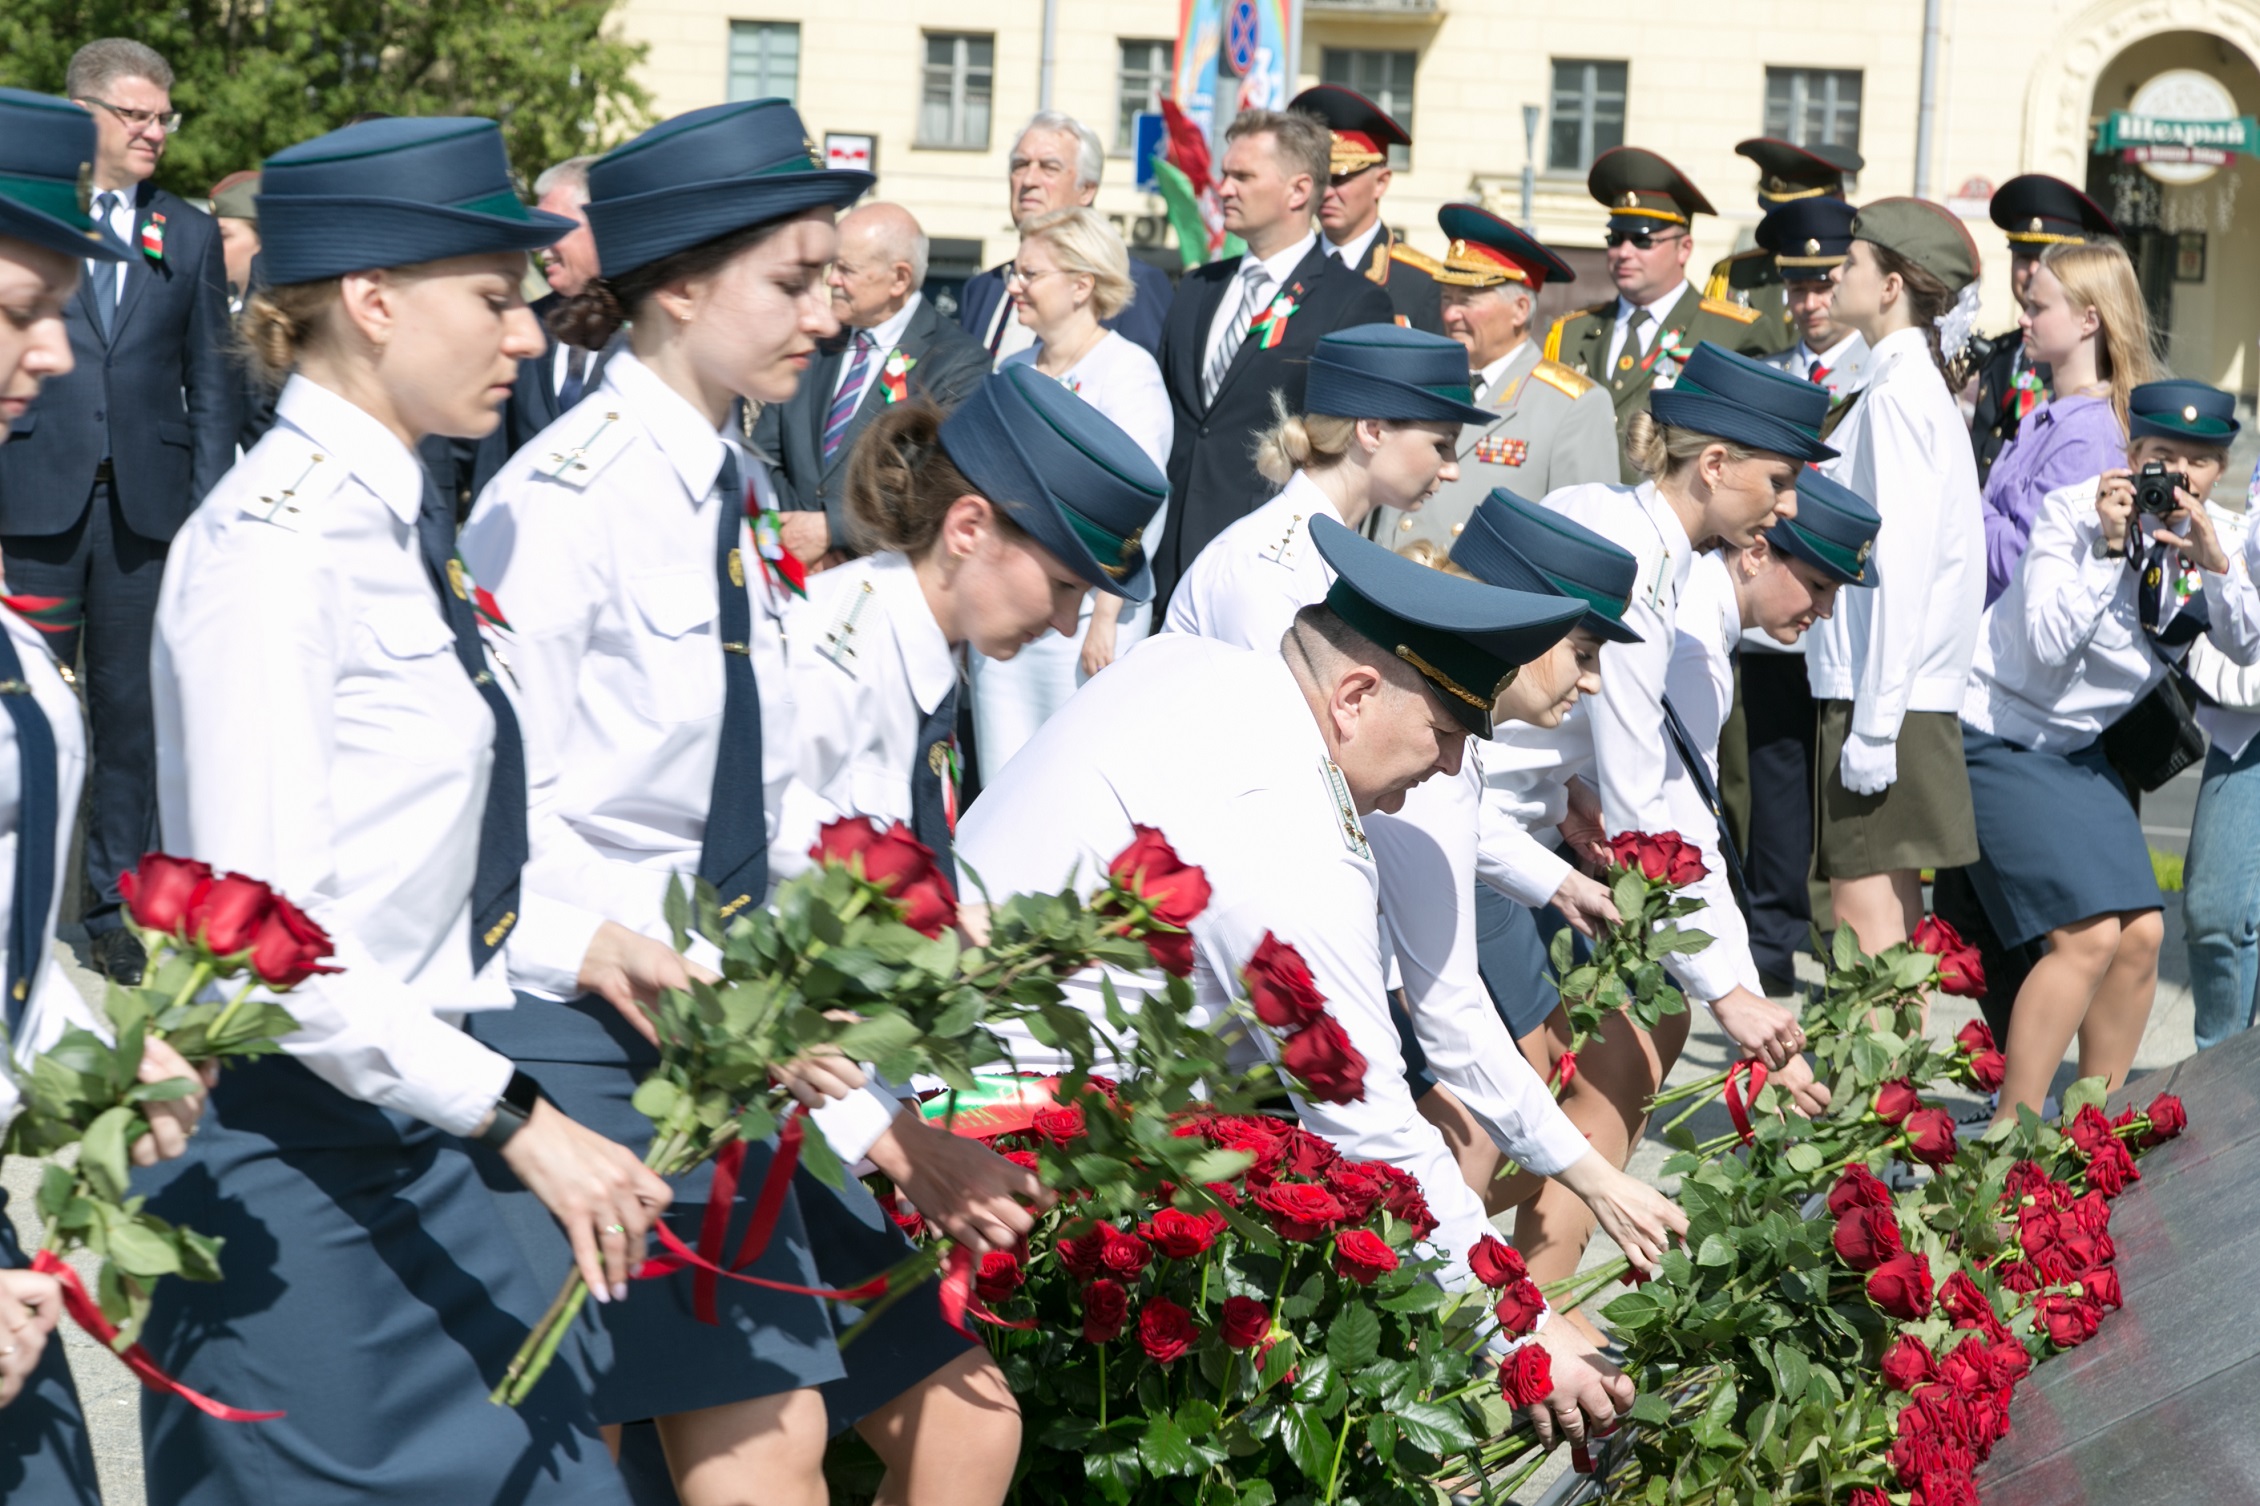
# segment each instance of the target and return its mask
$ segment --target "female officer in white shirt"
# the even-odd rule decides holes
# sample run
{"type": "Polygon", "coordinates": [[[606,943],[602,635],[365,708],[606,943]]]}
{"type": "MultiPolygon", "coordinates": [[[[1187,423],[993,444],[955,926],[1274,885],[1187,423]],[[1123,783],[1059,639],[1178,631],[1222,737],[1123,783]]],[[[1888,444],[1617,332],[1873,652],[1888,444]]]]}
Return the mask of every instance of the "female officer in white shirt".
{"type": "Polygon", "coordinates": [[[1333,576],[1308,541],[1311,519],[1328,516],[1359,532],[1376,508],[1417,509],[1440,484],[1458,479],[1457,446],[1462,425],[1488,422],[1494,415],[1472,403],[1465,348],[1451,339],[1388,323],[1339,330],[1322,338],[1310,357],[1304,415],[1290,415],[1275,397],[1276,424],[1257,439],[1257,467],[1284,490],[1203,548],[1171,598],[1165,628],[1267,649],[1277,644],[1299,608],[1324,597],[1333,576]]]}
{"type": "Polygon", "coordinates": [[[1807,640],[1807,674],[1820,711],[1814,766],[1818,780],[1815,872],[1830,882],[1836,915],[1872,954],[1909,937],[1922,912],[1920,870],[1961,866],[1977,852],[1958,722],[1986,587],[1982,506],[1965,423],[1953,397],[1976,297],[1979,257],[1966,229],[1942,205],[1896,197],[1861,207],[1846,261],[1835,268],[1834,318],[1864,335],[1870,347],[1867,386],[1831,439],[1842,452],[1828,472],[1874,505],[1884,522],[1876,547],[1880,587],[1860,593],[1807,640]]]}
{"type": "MultiPolygon", "coordinates": [[[[86,741],[80,706],[28,613],[66,604],[0,597],[0,912],[0,1008],[12,1052],[0,1065],[0,1130],[13,1117],[18,1099],[13,1076],[71,1027],[102,1029],[50,952],[51,939],[86,761],[86,741]]],[[[95,124],[79,106],[59,98],[0,88],[0,329],[0,443],[33,402],[43,381],[69,372],[74,364],[63,314],[86,260],[106,272],[130,254],[103,226],[90,226],[79,203],[79,172],[94,150],[95,124]]],[[[0,1192],[0,1485],[16,1500],[99,1506],[93,1458],[75,1387],[60,1344],[48,1342],[63,1307],[55,1278],[28,1270],[0,1192]]],[[[180,1154],[202,1108],[200,1095],[145,1106],[153,1132],[134,1141],[133,1156],[138,1165],[180,1154]]],[[[142,1082],[189,1076],[189,1068],[168,1045],[152,1041],[140,1068],[142,1082]]]]}
{"type": "Polygon", "coordinates": [[[2130,1069],[2154,1000],[2163,906],[2138,816],[2103,748],[2101,734],[2162,681],[2189,642],[2205,630],[2234,658],[2251,659],[2260,642],[2238,632],[2235,610],[2213,610],[2230,567],[2202,507],[2238,430],[2233,396],[2188,380],[2136,386],[2130,396],[2128,466],[2045,497],[2017,574],[1986,614],[1961,717],[1980,854],[1968,877],[1998,937],[2010,947],[2045,938],[2049,948],[2019,988],[2011,1014],[1998,1118],[2013,1120],[2021,1103],[2039,1110],[2068,1044],[2079,1039],[2079,1076],[2103,1076],[2115,1089],[2130,1069]],[[2179,480],[2164,508],[2139,505],[2133,474],[2153,461],[2179,480]],[[2200,596],[2181,603],[2179,556],[2207,573],[2200,596]]]}
{"type": "Polygon", "coordinates": [[[518,1501],[618,1505],[625,1497],[569,1365],[524,1409],[488,1406],[485,1393],[549,1297],[473,1165],[466,1139],[482,1139],[565,1226],[578,1263],[600,1301],[622,1293],[667,1188],[628,1152],[543,1102],[538,1083],[457,1027],[464,1014],[511,1007],[511,974],[644,994],[684,976],[670,949],[552,902],[522,880],[526,805],[516,716],[479,639],[469,584],[453,554],[452,507],[415,459],[421,437],[488,433],[520,359],[540,352],[540,332],[519,293],[527,255],[573,225],[521,207],[492,121],[440,118],[369,121],[288,149],[265,163],[261,203],[268,288],[252,300],[247,334],[269,371],[296,369],[278,398],[276,426],[212,492],[173,544],[158,609],[152,664],[165,847],[267,880],[303,903],[335,939],[341,975],[310,979],[289,996],[300,1026],[279,1056],[229,1070],[213,1096],[211,1122],[167,1173],[140,1179],[154,1212],[228,1241],[225,1280],[170,1289],[145,1336],[160,1361],[195,1388],[287,1407],[287,1417],[250,1426],[214,1421],[175,1398],[143,1397],[152,1503],[518,1501]]]}

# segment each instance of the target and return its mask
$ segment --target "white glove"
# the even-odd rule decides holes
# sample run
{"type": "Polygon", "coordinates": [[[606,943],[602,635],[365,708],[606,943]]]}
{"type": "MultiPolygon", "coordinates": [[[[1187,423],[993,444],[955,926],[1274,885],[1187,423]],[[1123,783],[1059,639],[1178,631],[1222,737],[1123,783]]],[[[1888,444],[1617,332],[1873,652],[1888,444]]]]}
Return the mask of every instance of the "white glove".
{"type": "Polygon", "coordinates": [[[1877,740],[1855,732],[1849,735],[1843,747],[1840,762],[1840,777],[1847,790],[1856,795],[1876,795],[1889,787],[1896,779],[1896,740],[1877,740]]]}

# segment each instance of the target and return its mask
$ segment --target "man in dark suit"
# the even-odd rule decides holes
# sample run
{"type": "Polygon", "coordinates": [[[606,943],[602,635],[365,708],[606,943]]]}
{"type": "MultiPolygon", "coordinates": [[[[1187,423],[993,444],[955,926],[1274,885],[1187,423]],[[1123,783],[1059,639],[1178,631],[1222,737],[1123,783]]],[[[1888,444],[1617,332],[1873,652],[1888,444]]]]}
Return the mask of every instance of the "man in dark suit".
{"type": "Polygon", "coordinates": [[[886,406],[909,397],[926,398],[947,409],[968,394],[990,370],[988,352],[936,313],[919,292],[927,271],[928,242],[913,216],[899,205],[873,203],[854,209],[839,221],[837,251],[828,275],[832,309],[843,326],[838,336],[824,343],[792,400],[763,408],[756,421],[751,441],[777,464],[782,544],[806,565],[818,568],[862,552],[843,509],[849,457],[861,432],[886,406]]]}
{"type": "Polygon", "coordinates": [[[93,262],[66,314],[76,368],[51,384],[43,402],[13,423],[10,442],[0,449],[0,552],[11,591],[84,600],[82,628],[52,640],[59,659],[83,673],[92,732],[85,870],[91,891],[85,916],[95,963],[120,981],[138,981],[144,961],[139,943],[122,926],[115,878],[156,842],[154,733],[149,671],[153,619],[168,543],[204,494],[233,465],[239,383],[228,354],[229,323],[222,239],[214,220],[149,182],[178,119],[171,102],[172,71],[161,56],[140,43],[112,37],[81,47],[68,66],[67,92],[98,124],[90,210],[136,252],[129,263],[93,262]]]}
{"type": "MultiPolygon", "coordinates": [[[[1010,209],[1016,227],[1056,209],[1093,204],[1106,154],[1098,136],[1089,126],[1062,111],[1040,111],[1023,130],[1010,157],[1010,209]]],[[[1010,261],[981,272],[967,282],[960,295],[959,325],[998,360],[1032,344],[1033,336],[1016,318],[1005,287],[1010,261]]],[[[1104,325],[1160,358],[1162,330],[1175,293],[1167,273],[1131,254],[1129,265],[1135,292],[1132,301],[1104,325]]]]}
{"type": "Polygon", "coordinates": [[[1345,87],[1322,84],[1303,91],[1290,102],[1289,109],[1314,115],[1330,128],[1329,184],[1323,192],[1317,216],[1327,252],[1387,291],[1399,323],[1434,334],[1445,335],[1438,278],[1443,264],[1401,242],[1380,217],[1381,203],[1393,180],[1387,153],[1396,145],[1411,146],[1409,131],[1371,101],[1345,87]]]}
{"type": "Polygon", "coordinates": [[[1156,620],[1165,610],[1172,591],[1202,547],[1277,491],[1254,467],[1254,439],[1274,423],[1274,393],[1292,414],[1302,410],[1309,355],[1319,339],[1337,328],[1394,321],[1388,293],[1324,251],[1312,222],[1329,177],[1330,133],[1313,115],[1252,109],[1240,114],[1228,128],[1218,190],[1225,227],[1248,247],[1244,256],[1214,262],[1188,273],[1170,312],[1160,363],[1174,418],[1167,520],[1154,556],[1156,620]]]}

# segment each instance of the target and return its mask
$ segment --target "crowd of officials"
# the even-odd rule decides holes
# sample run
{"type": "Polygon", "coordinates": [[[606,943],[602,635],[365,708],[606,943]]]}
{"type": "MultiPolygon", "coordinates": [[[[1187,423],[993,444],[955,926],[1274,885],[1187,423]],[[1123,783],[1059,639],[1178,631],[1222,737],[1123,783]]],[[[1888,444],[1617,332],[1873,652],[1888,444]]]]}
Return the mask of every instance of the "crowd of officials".
{"type": "MultiPolygon", "coordinates": [[[[1757,138],[1758,244],[1693,276],[1704,192],[1657,153],[1621,146],[1591,168],[1611,289],[1541,330],[1535,300],[1574,271],[1524,229],[1472,204],[1440,211],[1441,258],[1416,250],[1381,218],[1402,123],[1340,87],[1237,116],[1222,135],[1216,200],[1242,251],[1168,277],[1094,212],[1102,143],[1070,115],[1039,113],[1011,150],[1012,257],[937,304],[915,213],[812,159],[800,118],[776,99],[698,109],[517,187],[491,121],[367,117],[212,185],[208,212],[153,184],[178,116],[158,53],[111,38],[80,49],[57,96],[0,90],[0,868],[9,872],[5,1015],[17,1070],[89,1013],[51,953],[57,915],[76,912],[98,970],[132,983],[144,964],[115,880],[153,848],[266,878],[328,927],[344,970],[295,990],[289,1049],[151,1111],[135,1187],[161,1215],[227,1241],[223,1282],[167,1284],[145,1341],[190,1386],[289,1413],[244,1426],[151,1392],[142,1413],[150,1501],[822,1502],[827,1440],[854,1427],[885,1465],[880,1501],[996,1506],[1008,1493],[1020,1422],[1001,1370],[914,1292],[843,1351],[843,1312],[815,1297],[730,1283],[708,1316],[672,1281],[629,1284],[655,1220],[697,1237],[709,1181],[654,1177],[630,1094],[658,1057],[639,1005],[701,966],[666,944],[666,883],[695,874],[734,912],[801,869],[824,821],[865,814],[1007,892],[1053,887],[1155,826],[1207,871],[1216,896],[1193,932],[1195,1007],[1220,1018],[1266,933],[1294,942],[1369,1071],[1359,1103],[1293,1105],[1314,1131],[1419,1178],[1451,1280],[1501,1217],[1541,1283],[1573,1272],[1595,1227],[1651,1266],[1685,1217],[1623,1168],[1689,1021],[1613,1022],[1568,1072],[1547,939],[1617,918],[1601,874],[1616,834],[1676,831],[1701,852],[1704,950],[1675,960],[1677,982],[1806,1109],[1820,1106],[1791,981],[1816,913],[1880,950],[1936,907],[1985,951],[2006,1072],[1989,1116],[2044,1109],[2058,1065],[2123,1080],[2151,1010],[2164,926],[2138,799],[2202,757],[2185,904],[2201,1046],[2250,1026],[2260,958],[2260,604],[2243,514],[2212,500],[2238,429],[2233,395],[2167,373],[2112,221],[2071,184],[2028,174],[1995,194],[2019,328],[1987,341],[1973,325],[1985,252],[1942,205],[1845,197],[1856,154],[1757,138]],[[484,1397],[559,1278],[577,1266],[597,1302],[527,1406],[484,1397]]],[[[881,1170],[931,1224],[978,1252],[1013,1248],[1049,1196],[1023,1168],[923,1122],[904,1091],[845,1061],[783,1069],[842,1158],[881,1170]]],[[[0,1268],[0,1494],[38,1503],[98,1500],[49,1276],[0,1268]]],[[[757,1273],[788,1286],[847,1285],[893,1263],[904,1237],[869,1192],[796,1177],[757,1273]]],[[[1632,1397],[1585,1312],[1542,1325],[1557,1384],[1531,1417],[1547,1438],[1611,1425],[1632,1397]]],[[[26,1264],[0,1219],[0,1267],[26,1264]]]]}

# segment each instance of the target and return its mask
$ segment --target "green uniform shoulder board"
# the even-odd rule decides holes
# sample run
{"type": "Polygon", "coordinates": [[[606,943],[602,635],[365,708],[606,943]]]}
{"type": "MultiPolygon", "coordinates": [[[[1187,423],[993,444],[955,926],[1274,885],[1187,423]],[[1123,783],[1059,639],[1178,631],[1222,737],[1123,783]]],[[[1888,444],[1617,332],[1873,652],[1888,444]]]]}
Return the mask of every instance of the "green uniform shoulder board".
{"type": "Polygon", "coordinates": [[[1541,361],[1530,373],[1531,378],[1555,388],[1574,400],[1597,386],[1596,382],[1555,360],[1547,359],[1541,361]]]}
{"type": "Polygon", "coordinates": [[[1756,321],[1760,316],[1757,310],[1717,298],[1705,297],[1699,303],[1700,311],[1729,318],[1746,325],[1756,321]]]}
{"type": "Polygon", "coordinates": [[[1585,317],[1598,317],[1613,310],[1616,302],[1612,299],[1606,302],[1575,310],[1558,318],[1550,329],[1542,351],[1543,360],[1556,361],[1559,357],[1564,329],[1573,320],[1585,317]]]}

